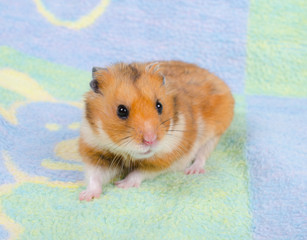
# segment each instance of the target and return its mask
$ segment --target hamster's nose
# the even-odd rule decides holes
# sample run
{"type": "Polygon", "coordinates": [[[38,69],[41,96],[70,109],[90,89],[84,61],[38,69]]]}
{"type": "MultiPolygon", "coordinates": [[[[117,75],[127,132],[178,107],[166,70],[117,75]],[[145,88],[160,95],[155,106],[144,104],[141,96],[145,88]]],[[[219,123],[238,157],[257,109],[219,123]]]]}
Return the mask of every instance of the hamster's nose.
{"type": "Polygon", "coordinates": [[[144,134],[143,139],[143,143],[146,145],[150,146],[155,144],[157,139],[157,135],[154,133],[146,133],[148,134],[144,134]]]}

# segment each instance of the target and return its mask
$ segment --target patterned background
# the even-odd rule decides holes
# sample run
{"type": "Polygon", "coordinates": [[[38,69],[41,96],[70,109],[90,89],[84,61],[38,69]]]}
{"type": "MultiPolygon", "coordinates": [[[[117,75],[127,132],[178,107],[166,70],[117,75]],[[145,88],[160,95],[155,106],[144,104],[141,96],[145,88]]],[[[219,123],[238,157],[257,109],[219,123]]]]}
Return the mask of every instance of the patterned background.
{"type": "Polygon", "coordinates": [[[250,0],[159,1],[131,0],[96,0],[78,1],[42,0],[8,1],[0,0],[0,218],[0,239],[307,239],[307,166],[306,162],[307,150],[307,45],[307,3],[303,0],[250,0]],[[104,66],[120,62],[176,59],[195,63],[215,73],[228,83],[236,98],[236,115],[232,125],[207,163],[207,174],[196,176],[186,176],[182,173],[170,173],[146,182],[138,189],[121,190],[110,184],[105,187],[102,198],[89,203],[79,203],[78,194],[83,188],[83,167],[76,146],[82,113],[82,94],[88,90],[92,66],[104,66]]]}

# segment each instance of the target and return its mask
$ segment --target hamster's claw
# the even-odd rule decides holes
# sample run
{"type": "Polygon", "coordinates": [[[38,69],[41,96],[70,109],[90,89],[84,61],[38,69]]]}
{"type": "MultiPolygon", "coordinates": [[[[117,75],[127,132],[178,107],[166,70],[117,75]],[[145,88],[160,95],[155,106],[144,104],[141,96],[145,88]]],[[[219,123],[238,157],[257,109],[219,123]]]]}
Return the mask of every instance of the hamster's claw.
{"type": "Polygon", "coordinates": [[[137,180],[133,178],[126,178],[117,182],[115,182],[115,184],[117,187],[126,189],[127,188],[136,187],[136,188],[140,186],[141,183],[139,181],[135,181],[137,180]]]}
{"type": "Polygon", "coordinates": [[[144,179],[144,173],[140,171],[135,170],[135,171],[130,172],[124,179],[119,181],[115,183],[116,186],[120,188],[127,188],[136,187],[136,188],[140,186],[140,185],[144,179]]]}
{"type": "Polygon", "coordinates": [[[204,168],[196,164],[192,164],[191,166],[186,169],[185,168],[185,173],[186,175],[199,174],[204,174],[205,172],[204,168]]]}
{"type": "Polygon", "coordinates": [[[95,198],[99,198],[101,193],[101,190],[95,190],[87,189],[83,191],[79,194],[79,200],[82,201],[90,201],[94,199],[95,198]]]}

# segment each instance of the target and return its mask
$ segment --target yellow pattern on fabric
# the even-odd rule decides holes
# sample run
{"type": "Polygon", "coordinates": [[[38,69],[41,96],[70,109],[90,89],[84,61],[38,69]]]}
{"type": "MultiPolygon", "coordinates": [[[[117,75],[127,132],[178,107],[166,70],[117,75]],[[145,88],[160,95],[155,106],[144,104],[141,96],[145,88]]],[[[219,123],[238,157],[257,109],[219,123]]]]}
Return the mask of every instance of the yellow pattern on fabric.
{"type": "Polygon", "coordinates": [[[60,162],[56,162],[52,160],[48,159],[44,159],[41,164],[43,167],[54,170],[62,170],[79,171],[83,171],[83,167],[81,165],[66,163],[60,162]]]}
{"type": "Polygon", "coordinates": [[[45,126],[48,130],[53,131],[57,131],[62,127],[58,124],[54,123],[48,123],[46,124],[45,125],[45,126]]]}
{"type": "Polygon", "coordinates": [[[81,162],[81,157],[78,150],[78,144],[79,138],[73,138],[75,139],[70,139],[59,142],[55,147],[54,151],[56,156],[57,156],[65,160],[71,160],[81,162]]]}
{"type": "Polygon", "coordinates": [[[1,205],[0,206],[0,222],[4,225],[6,229],[10,234],[10,239],[19,239],[20,237],[20,236],[24,230],[24,228],[20,225],[16,223],[3,212],[1,205]]]}
{"type": "Polygon", "coordinates": [[[42,1],[43,0],[33,0],[36,5],[37,9],[39,12],[41,14],[51,23],[54,25],[59,26],[65,27],[71,29],[75,29],[75,30],[84,28],[89,26],[95,22],[97,18],[101,16],[103,14],[110,2],[110,0],[101,0],[99,4],[89,13],[86,15],[79,18],[78,20],[74,21],[66,21],[59,19],[48,10],[44,5],[42,1]]]}
{"type": "Polygon", "coordinates": [[[0,71],[0,86],[7,89],[15,92],[25,97],[30,100],[35,101],[50,101],[52,102],[56,100],[46,91],[33,79],[29,76],[21,72],[11,69],[3,69],[1,70],[0,71]]]}

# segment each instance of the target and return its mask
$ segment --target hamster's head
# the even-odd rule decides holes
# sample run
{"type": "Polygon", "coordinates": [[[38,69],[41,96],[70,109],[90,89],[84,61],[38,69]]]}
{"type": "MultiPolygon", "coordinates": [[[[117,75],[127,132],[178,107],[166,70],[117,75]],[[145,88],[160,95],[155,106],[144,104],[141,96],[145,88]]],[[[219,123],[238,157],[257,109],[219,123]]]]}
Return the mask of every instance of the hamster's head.
{"type": "Polygon", "coordinates": [[[162,151],[165,151],[167,147],[165,143],[170,128],[172,127],[173,121],[176,116],[176,104],[175,99],[171,92],[168,92],[164,77],[159,72],[159,63],[145,64],[126,64],[120,63],[107,68],[93,68],[93,79],[90,84],[92,90],[86,94],[86,114],[85,116],[92,128],[94,133],[102,146],[112,152],[126,155],[133,159],[144,159],[152,157],[162,151]]]}

